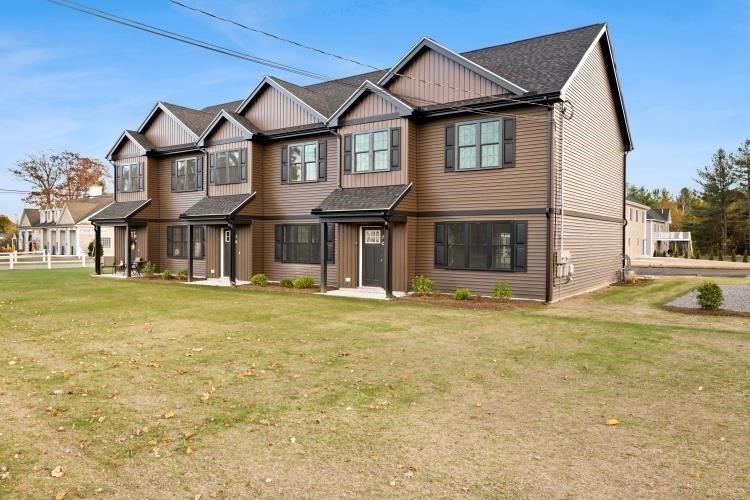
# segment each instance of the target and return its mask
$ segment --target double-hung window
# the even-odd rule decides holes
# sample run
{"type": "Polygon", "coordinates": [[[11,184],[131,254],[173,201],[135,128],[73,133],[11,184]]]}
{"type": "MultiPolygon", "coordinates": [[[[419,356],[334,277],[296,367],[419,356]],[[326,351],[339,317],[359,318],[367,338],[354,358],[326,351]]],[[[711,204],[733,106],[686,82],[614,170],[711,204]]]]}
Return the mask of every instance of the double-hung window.
{"type": "Polygon", "coordinates": [[[317,143],[308,143],[289,146],[289,182],[316,182],[318,179],[318,163],[317,143]]]}
{"type": "Polygon", "coordinates": [[[174,172],[175,177],[174,182],[174,192],[192,191],[196,190],[197,182],[197,158],[187,158],[185,159],[180,159],[175,161],[174,172]]]}
{"type": "MultiPolygon", "coordinates": [[[[310,264],[320,264],[320,239],[321,235],[320,224],[280,224],[275,226],[275,260],[287,263],[310,264]]],[[[335,226],[331,224],[328,228],[327,233],[326,249],[329,264],[334,262],[335,244],[335,226]]]]}
{"type": "MultiPolygon", "coordinates": [[[[167,228],[167,256],[171,258],[187,258],[189,249],[188,226],[171,226],[167,228]]],[[[199,259],[203,259],[205,254],[205,241],[204,226],[195,226],[193,230],[193,243],[194,258],[199,259]]]]}
{"type": "Polygon", "coordinates": [[[487,121],[458,124],[458,170],[501,167],[501,138],[502,128],[500,120],[487,121]]]}
{"type": "Polygon", "coordinates": [[[224,151],[215,153],[215,179],[214,184],[220,185],[237,183],[241,182],[241,154],[240,150],[234,150],[230,151],[224,151]]]}
{"type": "Polygon", "coordinates": [[[495,271],[526,271],[526,251],[527,223],[510,221],[483,221],[481,222],[457,222],[435,223],[435,266],[450,269],[490,270],[495,271]]]}
{"type": "Polygon", "coordinates": [[[354,172],[381,171],[389,170],[390,166],[389,159],[389,131],[384,130],[373,132],[355,134],[353,138],[354,146],[354,172]]]}
{"type": "Polygon", "coordinates": [[[140,166],[137,162],[132,164],[129,164],[120,166],[119,191],[122,192],[135,192],[140,190],[139,170],[140,166]]]}

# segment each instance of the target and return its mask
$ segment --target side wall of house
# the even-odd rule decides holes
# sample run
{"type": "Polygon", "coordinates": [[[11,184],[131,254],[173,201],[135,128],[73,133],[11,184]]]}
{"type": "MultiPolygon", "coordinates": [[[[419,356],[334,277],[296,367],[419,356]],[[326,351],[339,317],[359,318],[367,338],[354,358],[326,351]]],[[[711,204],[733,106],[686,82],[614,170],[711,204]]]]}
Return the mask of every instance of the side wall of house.
{"type": "Polygon", "coordinates": [[[589,54],[573,79],[565,96],[569,100],[573,115],[571,119],[558,120],[556,130],[557,144],[561,143],[562,185],[557,186],[556,195],[563,208],[563,215],[556,219],[560,240],[556,250],[570,252],[575,271],[570,280],[555,281],[554,300],[596,289],[617,281],[622,265],[621,256],[623,251],[624,163],[624,145],[617,117],[615,100],[610,85],[603,46],[600,41],[589,54]]]}

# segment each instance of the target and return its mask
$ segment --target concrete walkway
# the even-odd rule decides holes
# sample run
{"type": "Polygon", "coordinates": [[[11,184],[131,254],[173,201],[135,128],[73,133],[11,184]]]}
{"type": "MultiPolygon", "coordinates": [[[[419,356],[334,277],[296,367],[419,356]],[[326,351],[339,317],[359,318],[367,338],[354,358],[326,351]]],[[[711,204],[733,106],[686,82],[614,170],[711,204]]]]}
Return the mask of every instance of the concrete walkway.
{"type": "Polygon", "coordinates": [[[703,268],[688,268],[666,267],[631,267],[636,274],[643,276],[689,276],[712,277],[746,277],[750,276],[750,269],[725,269],[703,268]]]}
{"type": "MultiPolygon", "coordinates": [[[[210,279],[200,280],[189,282],[185,282],[185,284],[192,285],[210,286],[225,287],[229,287],[232,285],[228,279],[220,279],[212,278],[210,279]]],[[[250,283],[249,281],[236,280],[236,285],[246,285],[250,283]]]]}
{"type": "MultiPolygon", "coordinates": [[[[344,288],[336,290],[332,290],[325,293],[321,293],[321,295],[368,299],[383,300],[391,300],[386,297],[385,290],[381,288],[367,287],[361,287],[357,288],[344,288]]],[[[398,292],[394,291],[393,294],[396,298],[405,296],[405,292],[398,292]]]]}
{"type": "Polygon", "coordinates": [[[668,268],[691,269],[726,269],[745,270],[750,272],[750,263],[723,261],[703,259],[694,259],[663,257],[640,257],[631,259],[631,266],[639,268],[668,268]]]}

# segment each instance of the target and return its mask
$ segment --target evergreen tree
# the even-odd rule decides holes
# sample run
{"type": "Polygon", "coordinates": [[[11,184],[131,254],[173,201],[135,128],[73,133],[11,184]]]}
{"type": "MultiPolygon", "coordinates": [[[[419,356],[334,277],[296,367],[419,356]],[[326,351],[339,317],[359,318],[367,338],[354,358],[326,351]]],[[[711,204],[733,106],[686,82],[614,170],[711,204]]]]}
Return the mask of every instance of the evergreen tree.
{"type": "Polygon", "coordinates": [[[707,217],[714,223],[718,224],[719,232],[719,242],[720,254],[727,254],[727,239],[730,207],[736,195],[735,187],[736,181],[734,166],[724,150],[720,148],[713,156],[711,165],[698,170],[698,183],[702,189],[700,194],[706,206],[702,209],[707,217]]]}
{"type": "Polygon", "coordinates": [[[737,152],[732,158],[738,186],[743,207],[743,216],[745,224],[744,247],[745,251],[750,248],[750,138],[742,143],[737,152]]]}

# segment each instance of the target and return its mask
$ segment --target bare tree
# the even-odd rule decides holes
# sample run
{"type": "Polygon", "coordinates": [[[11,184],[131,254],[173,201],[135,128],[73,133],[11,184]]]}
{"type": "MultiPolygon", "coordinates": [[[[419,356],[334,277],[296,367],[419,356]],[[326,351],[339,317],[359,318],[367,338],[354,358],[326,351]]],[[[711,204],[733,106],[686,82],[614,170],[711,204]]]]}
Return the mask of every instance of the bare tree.
{"type": "Polygon", "coordinates": [[[44,208],[54,207],[64,200],[79,198],[86,194],[91,186],[104,183],[108,175],[107,167],[101,162],[69,151],[65,151],[61,153],[28,155],[26,159],[17,163],[15,167],[9,169],[14,176],[32,185],[32,192],[22,200],[27,204],[44,208]]]}

